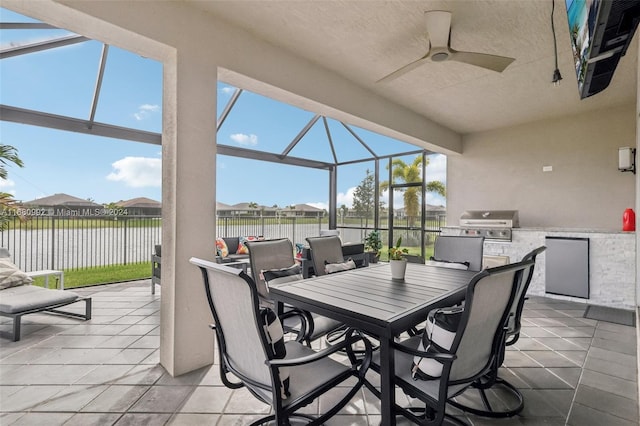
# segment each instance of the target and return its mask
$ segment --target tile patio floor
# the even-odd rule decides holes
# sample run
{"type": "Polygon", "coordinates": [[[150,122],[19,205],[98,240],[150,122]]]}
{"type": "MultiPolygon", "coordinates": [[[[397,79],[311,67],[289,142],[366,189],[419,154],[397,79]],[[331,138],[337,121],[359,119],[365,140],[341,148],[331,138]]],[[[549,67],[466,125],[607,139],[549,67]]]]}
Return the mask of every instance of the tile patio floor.
{"type": "MultiPolygon", "coordinates": [[[[245,425],[268,409],[244,390],[228,390],[220,382],[217,364],[173,379],[158,363],[160,290],[152,297],[148,280],[83,289],[78,292],[93,296],[93,319],[87,322],[48,314],[29,315],[23,318],[23,337],[19,343],[0,338],[0,425],[245,425]]],[[[524,411],[512,419],[490,420],[466,416],[471,425],[565,425],[585,426],[638,425],[638,394],[635,328],[582,318],[586,305],[535,297],[527,302],[523,320],[523,335],[517,344],[509,348],[501,374],[522,390],[526,403],[524,411]]],[[[380,423],[379,404],[372,394],[364,390],[340,414],[332,419],[330,425],[376,425],[380,423]]],[[[337,396],[338,388],[308,409],[317,412],[337,396]]],[[[7,320],[2,318],[0,329],[9,331],[7,320]]],[[[408,424],[399,418],[399,424],[408,424]]]]}

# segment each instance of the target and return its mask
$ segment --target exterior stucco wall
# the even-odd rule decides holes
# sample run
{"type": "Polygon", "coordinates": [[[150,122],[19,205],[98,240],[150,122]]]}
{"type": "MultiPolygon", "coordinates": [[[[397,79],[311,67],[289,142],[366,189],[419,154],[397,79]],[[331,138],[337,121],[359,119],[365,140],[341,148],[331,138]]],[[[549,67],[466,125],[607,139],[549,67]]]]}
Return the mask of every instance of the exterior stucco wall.
{"type": "Polygon", "coordinates": [[[623,210],[635,205],[635,175],[618,172],[618,147],[633,146],[636,132],[635,105],[631,104],[597,112],[531,123],[513,127],[463,136],[463,155],[449,157],[447,184],[448,199],[447,220],[450,225],[458,224],[460,215],[466,210],[519,210],[521,227],[552,227],[621,230],[623,210]],[[543,166],[551,166],[553,171],[543,172],[543,166]]]}

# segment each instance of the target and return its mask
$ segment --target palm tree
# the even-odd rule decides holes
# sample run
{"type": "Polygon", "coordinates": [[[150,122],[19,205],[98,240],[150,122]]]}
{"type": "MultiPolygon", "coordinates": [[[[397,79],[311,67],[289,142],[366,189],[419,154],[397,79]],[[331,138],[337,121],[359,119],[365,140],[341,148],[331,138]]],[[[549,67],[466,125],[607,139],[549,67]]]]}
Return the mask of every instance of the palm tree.
{"type": "Polygon", "coordinates": [[[0,144],[0,179],[7,179],[8,173],[6,167],[8,163],[12,163],[19,167],[23,167],[23,162],[18,156],[16,148],[8,145],[4,145],[0,144]]]}
{"type": "MultiPolygon", "coordinates": [[[[422,178],[422,155],[418,155],[410,165],[399,159],[394,159],[391,164],[392,170],[392,183],[413,183],[420,182],[422,178]]],[[[404,193],[403,196],[405,212],[409,220],[409,226],[413,226],[415,219],[418,215],[420,208],[420,187],[410,187],[401,189],[404,193]]],[[[426,184],[426,192],[435,192],[445,197],[446,192],[444,184],[439,181],[431,181],[426,184]]],[[[390,184],[387,180],[380,183],[380,192],[389,189],[390,184]]],[[[427,157],[425,166],[428,166],[429,159],[427,157]]]]}
{"type": "MultiPolygon", "coordinates": [[[[23,167],[23,162],[18,156],[17,150],[12,146],[0,144],[0,179],[7,179],[8,173],[6,166],[11,163],[19,167],[23,167]]],[[[0,231],[3,231],[6,227],[9,221],[9,217],[11,214],[16,212],[16,202],[13,197],[13,195],[5,192],[0,192],[0,210],[4,213],[0,218],[0,231]]]]}
{"type": "Polygon", "coordinates": [[[248,208],[250,209],[254,209],[253,215],[255,216],[256,214],[255,209],[257,209],[259,207],[257,203],[255,202],[249,202],[248,204],[248,208]]]}

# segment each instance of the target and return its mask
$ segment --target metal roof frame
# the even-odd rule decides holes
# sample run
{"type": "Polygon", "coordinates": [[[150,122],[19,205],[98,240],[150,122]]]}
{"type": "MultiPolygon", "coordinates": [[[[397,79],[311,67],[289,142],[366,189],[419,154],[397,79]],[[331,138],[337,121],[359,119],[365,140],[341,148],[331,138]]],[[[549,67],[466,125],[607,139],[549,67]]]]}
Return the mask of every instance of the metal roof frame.
{"type": "MultiPolygon", "coordinates": [[[[371,156],[361,159],[339,162],[327,118],[317,113],[300,131],[280,154],[220,144],[217,145],[217,154],[302,167],[320,169],[329,171],[329,226],[335,229],[337,210],[336,202],[337,190],[337,179],[336,171],[338,166],[374,161],[376,182],[379,182],[380,161],[394,157],[419,154],[426,155],[432,152],[422,149],[388,155],[379,155],[346,123],[339,121],[342,125],[357,142],[362,145],[371,156]],[[288,155],[293,150],[321,117],[326,135],[334,162],[328,162],[292,156],[288,155]]],[[[159,133],[146,131],[103,123],[95,122],[95,116],[99,100],[110,45],[104,44],[98,64],[98,69],[93,96],[87,120],[6,105],[0,105],[0,120],[117,139],[161,145],[163,136],[159,133]]],[[[0,59],[8,58],[89,41],[89,38],[75,34],[64,36],[18,46],[13,46],[0,50],[0,59]]],[[[218,131],[233,109],[244,90],[237,87],[217,119],[216,128],[218,131]]],[[[0,29],[62,29],[52,25],[34,22],[35,23],[0,23],[0,29]]],[[[375,227],[378,222],[376,213],[375,227]]]]}

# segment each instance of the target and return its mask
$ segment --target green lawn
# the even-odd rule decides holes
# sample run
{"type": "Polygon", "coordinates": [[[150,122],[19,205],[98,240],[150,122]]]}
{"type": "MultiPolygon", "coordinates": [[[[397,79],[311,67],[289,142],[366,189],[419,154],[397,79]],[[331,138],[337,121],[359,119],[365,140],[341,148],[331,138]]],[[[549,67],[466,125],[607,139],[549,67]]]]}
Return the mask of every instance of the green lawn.
{"type": "MultiPolygon", "coordinates": [[[[74,288],[98,284],[126,281],[149,278],[151,275],[151,262],[142,262],[138,263],[123,265],[112,265],[108,266],[79,269],[64,270],[64,284],[65,288],[74,288]]],[[[44,286],[45,278],[42,277],[34,279],[34,285],[44,286]]],[[[55,278],[50,276],[49,281],[50,286],[53,287],[55,278]]]]}

